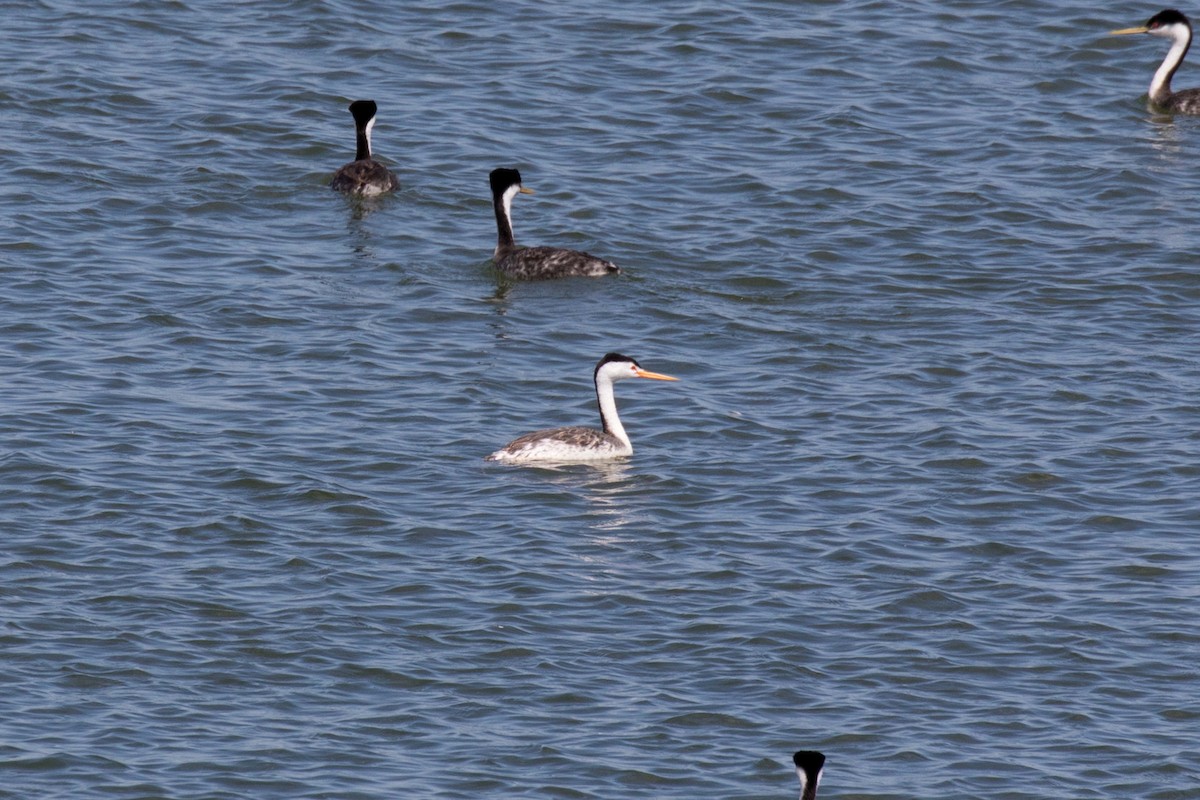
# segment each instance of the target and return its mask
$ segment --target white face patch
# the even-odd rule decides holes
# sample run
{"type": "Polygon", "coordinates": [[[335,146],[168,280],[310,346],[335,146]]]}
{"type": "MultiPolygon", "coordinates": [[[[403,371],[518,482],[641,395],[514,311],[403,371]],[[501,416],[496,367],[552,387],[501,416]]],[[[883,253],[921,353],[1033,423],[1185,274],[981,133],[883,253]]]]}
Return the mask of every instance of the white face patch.
{"type": "Polygon", "coordinates": [[[1177,23],[1166,24],[1146,31],[1152,35],[1164,38],[1173,39],[1181,39],[1187,37],[1187,31],[1186,27],[1177,23]]]}

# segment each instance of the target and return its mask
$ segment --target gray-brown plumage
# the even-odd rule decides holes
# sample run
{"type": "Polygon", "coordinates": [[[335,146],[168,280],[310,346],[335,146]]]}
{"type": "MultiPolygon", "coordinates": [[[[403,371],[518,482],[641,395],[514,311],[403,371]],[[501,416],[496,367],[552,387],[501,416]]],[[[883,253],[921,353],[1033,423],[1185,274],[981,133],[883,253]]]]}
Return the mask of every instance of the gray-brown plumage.
{"type": "MultiPolygon", "coordinates": [[[[541,430],[520,436],[505,446],[504,452],[515,455],[532,451],[551,442],[567,451],[587,451],[597,453],[611,451],[615,453],[623,448],[623,443],[610,433],[584,426],[568,426],[559,428],[541,430]]],[[[494,453],[486,460],[518,460],[514,458],[498,457],[494,453]]]]}
{"type": "Polygon", "coordinates": [[[1149,99],[1153,105],[1168,111],[1189,114],[1200,114],[1200,89],[1189,89],[1176,92],[1171,90],[1171,81],[1189,50],[1193,35],[1189,20],[1178,10],[1166,9],[1154,15],[1142,26],[1112,31],[1114,35],[1144,33],[1168,39],[1172,42],[1171,47],[1152,79],[1148,92],[1149,99]]]}
{"type": "Polygon", "coordinates": [[[399,181],[387,167],[373,158],[370,139],[377,111],[377,104],[372,100],[359,100],[351,103],[349,109],[355,119],[357,147],[355,160],[339,168],[334,175],[330,185],[334,191],[365,196],[379,195],[399,188],[399,181]]]}
{"type": "Polygon", "coordinates": [[[620,273],[620,268],[610,262],[580,251],[546,246],[522,247],[516,246],[511,221],[511,203],[516,194],[533,194],[532,190],[522,186],[520,173],[516,169],[498,168],[491,172],[489,177],[499,238],[494,253],[495,266],[503,275],[520,280],[535,280],[577,276],[595,277],[620,273]]]}

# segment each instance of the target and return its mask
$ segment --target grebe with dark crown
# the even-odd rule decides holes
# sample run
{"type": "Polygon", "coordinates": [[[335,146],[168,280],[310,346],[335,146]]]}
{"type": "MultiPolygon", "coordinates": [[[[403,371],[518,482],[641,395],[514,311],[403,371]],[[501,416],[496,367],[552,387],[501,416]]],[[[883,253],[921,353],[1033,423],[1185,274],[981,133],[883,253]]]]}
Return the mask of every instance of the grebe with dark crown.
{"type": "Polygon", "coordinates": [[[340,192],[365,196],[379,195],[399,188],[399,181],[387,167],[373,158],[371,147],[371,134],[377,112],[377,104],[372,100],[357,100],[348,105],[355,121],[357,146],[355,160],[338,169],[330,184],[332,189],[340,192]]]}
{"type": "Polygon", "coordinates": [[[562,463],[596,461],[624,457],[632,454],[633,448],[618,416],[613,389],[613,382],[630,378],[643,378],[676,382],[676,377],[645,371],[633,358],[615,353],[607,353],[597,364],[594,371],[594,382],[603,430],[577,426],[541,430],[521,436],[488,456],[485,460],[512,463],[550,462],[562,463]]]}
{"type": "Polygon", "coordinates": [[[817,751],[797,751],[792,757],[801,786],[800,800],[816,800],[817,788],[822,775],[825,756],[817,751]]]}
{"type": "Polygon", "coordinates": [[[519,170],[499,167],[492,171],[489,177],[498,231],[498,241],[494,253],[495,267],[503,274],[513,279],[532,280],[579,276],[601,276],[620,273],[620,268],[610,262],[580,251],[544,246],[522,248],[516,245],[511,222],[511,203],[516,194],[533,194],[533,190],[523,187],[519,170]]]}
{"type": "Polygon", "coordinates": [[[1136,27],[1111,31],[1111,35],[1146,33],[1171,40],[1172,44],[1167,54],[1152,79],[1148,94],[1151,103],[1166,110],[1189,114],[1200,114],[1200,89],[1189,89],[1177,92],[1171,91],[1171,81],[1188,51],[1192,40],[1192,28],[1187,18],[1178,10],[1168,9],[1159,12],[1149,19],[1145,25],[1136,27]]]}

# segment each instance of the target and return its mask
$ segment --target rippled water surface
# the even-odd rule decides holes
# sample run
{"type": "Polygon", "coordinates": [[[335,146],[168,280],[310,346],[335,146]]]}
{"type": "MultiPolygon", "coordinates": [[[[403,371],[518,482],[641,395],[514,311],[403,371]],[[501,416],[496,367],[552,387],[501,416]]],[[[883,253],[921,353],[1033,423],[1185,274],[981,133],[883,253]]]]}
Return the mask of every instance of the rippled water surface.
{"type": "MultiPolygon", "coordinates": [[[[1200,798],[1200,234],[1196,225],[1200,119],[1154,115],[1143,94],[1166,45],[1148,37],[1104,37],[1157,11],[1143,5],[826,2],[660,3],[139,2],[86,6],[46,0],[5,10],[0,260],[0,604],[0,798],[794,798],[790,753],[803,746],[829,755],[821,795],[846,798],[1200,798]],[[534,427],[596,422],[590,375],[597,358],[615,349],[682,381],[617,387],[635,456],[609,466],[529,469],[483,463],[486,453],[534,427]],[[515,201],[517,241],[584,248],[623,266],[620,278],[504,285],[488,267],[495,236],[486,174],[513,165],[538,194],[515,201]],[[328,191],[330,173],[353,156],[352,98],[380,103],[373,144],[403,182],[396,195],[358,204],[328,191]]],[[[1200,68],[1183,67],[1176,88],[1200,84],[1200,68]]]]}

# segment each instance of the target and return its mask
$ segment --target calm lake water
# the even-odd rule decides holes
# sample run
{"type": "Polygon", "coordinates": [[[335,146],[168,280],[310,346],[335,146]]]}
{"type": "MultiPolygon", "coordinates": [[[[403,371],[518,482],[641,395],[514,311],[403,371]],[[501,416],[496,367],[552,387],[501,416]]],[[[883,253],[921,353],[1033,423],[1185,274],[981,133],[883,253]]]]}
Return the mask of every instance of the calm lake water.
{"type": "MultiPolygon", "coordinates": [[[[0,530],[0,798],[140,798],[785,798],[797,795],[789,754],[800,747],[828,754],[822,797],[1200,799],[1200,229],[1196,226],[1200,118],[1155,116],[1143,97],[1165,43],[1104,33],[1145,21],[1158,7],[1067,2],[666,2],[135,2],[86,5],[45,0],[6,7],[0,151],[0,530]],[[609,350],[682,381],[621,383],[617,394],[636,454],[600,467],[511,468],[481,460],[513,436],[548,425],[596,424],[591,368],[609,350]],[[537,194],[514,203],[517,241],[582,248],[622,265],[620,278],[503,285],[488,267],[496,236],[486,178],[494,166],[516,166],[537,194]],[[355,149],[349,100],[378,101],[374,146],[403,182],[399,193],[364,205],[329,192],[327,180],[355,149]]],[[[1183,67],[1176,88],[1200,85],[1200,68],[1183,67]]]]}

